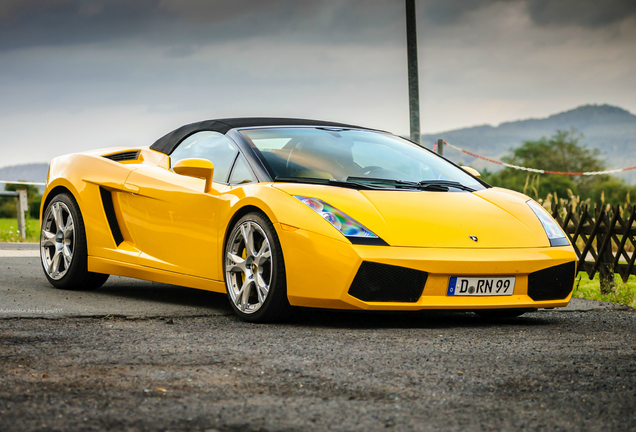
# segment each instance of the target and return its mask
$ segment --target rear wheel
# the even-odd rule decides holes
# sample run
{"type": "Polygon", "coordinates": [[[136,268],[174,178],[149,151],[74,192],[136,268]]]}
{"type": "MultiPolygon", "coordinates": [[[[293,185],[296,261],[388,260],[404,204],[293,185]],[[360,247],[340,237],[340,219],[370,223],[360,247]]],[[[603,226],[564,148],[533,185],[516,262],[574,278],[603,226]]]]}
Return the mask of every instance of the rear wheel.
{"type": "Polygon", "coordinates": [[[234,225],[226,243],[224,263],[226,288],[229,299],[233,309],[241,319],[251,322],[264,322],[279,321],[287,317],[291,308],[287,298],[285,270],[283,256],[279,240],[270,220],[262,212],[253,212],[245,215],[234,225]]]}
{"type": "Polygon", "coordinates": [[[62,193],[52,198],[45,210],[43,215],[40,239],[41,261],[45,275],[51,284],[58,288],[76,290],[89,290],[98,288],[104,284],[110,275],[89,272],[87,268],[87,248],[85,231],[82,215],[74,198],[69,193],[62,193]]]}

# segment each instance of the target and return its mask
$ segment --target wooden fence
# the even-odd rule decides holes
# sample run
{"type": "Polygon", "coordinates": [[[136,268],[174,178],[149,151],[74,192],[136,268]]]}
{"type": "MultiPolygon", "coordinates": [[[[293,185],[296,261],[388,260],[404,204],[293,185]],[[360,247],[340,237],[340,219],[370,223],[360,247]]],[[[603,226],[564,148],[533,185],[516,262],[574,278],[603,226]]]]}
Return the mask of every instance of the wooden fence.
{"type": "Polygon", "coordinates": [[[565,208],[553,204],[552,214],[564,230],[572,243],[578,258],[578,271],[585,271],[591,279],[599,271],[601,278],[601,291],[607,291],[610,287],[603,287],[603,280],[608,281],[612,285],[614,273],[618,273],[625,282],[631,273],[636,275],[636,269],[634,268],[636,241],[634,237],[636,233],[636,206],[629,206],[623,208],[616,206],[596,207],[592,215],[587,206],[582,206],[577,210],[573,210],[571,206],[565,208]]]}

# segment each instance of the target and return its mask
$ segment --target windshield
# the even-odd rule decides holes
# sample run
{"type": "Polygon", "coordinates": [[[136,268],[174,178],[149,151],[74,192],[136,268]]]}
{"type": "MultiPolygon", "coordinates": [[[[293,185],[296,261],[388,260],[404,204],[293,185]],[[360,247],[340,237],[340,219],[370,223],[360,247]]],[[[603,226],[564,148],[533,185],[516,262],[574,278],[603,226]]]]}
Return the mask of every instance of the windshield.
{"type": "Polygon", "coordinates": [[[336,180],[342,182],[384,185],[392,187],[436,183],[443,183],[445,187],[453,184],[476,190],[485,189],[481,183],[460,169],[434,154],[404,139],[384,133],[369,131],[332,128],[317,128],[282,127],[278,128],[246,129],[239,131],[253,146],[277,178],[282,180],[301,181],[308,179],[336,180]]]}

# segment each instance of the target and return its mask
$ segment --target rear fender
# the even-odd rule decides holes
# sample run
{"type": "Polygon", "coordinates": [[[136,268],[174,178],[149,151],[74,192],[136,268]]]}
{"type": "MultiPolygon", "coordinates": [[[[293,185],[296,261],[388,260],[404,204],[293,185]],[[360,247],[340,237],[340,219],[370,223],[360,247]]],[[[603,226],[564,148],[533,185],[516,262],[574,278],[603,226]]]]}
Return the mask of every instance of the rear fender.
{"type": "MultiPolygon", "coordinates": [[[[114,259],[122,259],[121,254],[114,239],[107,220],[100,192],[100,187],[113,191],[128,193],[124,187],[125,180],[136,167],[132,165],[127,165],[114,162],[97,155],[87,154],[71,154],[53,159],[50,165],[48,180],[43,197],[41,211],[41,219],[45,208],[52,197],[51,192],[60,187],[67,189],[74,197],[79,207],[83,217],[87,242],[88,255],[114,259]]],[[[118,214],[118,221],[122,223],[122,218],[118,214]]],[[[131,255],[129,250],[125,255],[131,255]]]]}

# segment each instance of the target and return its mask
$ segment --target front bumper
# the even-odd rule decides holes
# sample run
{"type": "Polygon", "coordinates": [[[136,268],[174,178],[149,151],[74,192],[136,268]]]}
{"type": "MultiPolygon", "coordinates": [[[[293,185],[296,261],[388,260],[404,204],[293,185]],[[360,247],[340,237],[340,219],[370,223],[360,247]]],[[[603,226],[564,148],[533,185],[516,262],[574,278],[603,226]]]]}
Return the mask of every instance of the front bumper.
{"type": "Polygon", "coordinates": [[[286,270],[288,298],[291,305],[324,308],[374,310],[472,309],[547,308],[567,306],[572,292],[565,299],[542,301],[536,301],[528,296],[528,275],[543,269],[575,261],[576,256],[571,246],[537,248],[477,249],[423,248],[353,245],[344,239],[340,241],[318,234],[300,229],[292,230],[282,229],[278,224],[277,229],[283,250],[286,270]],[[428,273],[422,294],[416,302],[376,302],[362,301],[350,295],[349,290],[360,267],[364,261],[408,268],[423,271],[428,273]],[[516,276],[515,293],[509,296],[475,297],[447,296],[447,290],[450,276],[516,276]]]}

